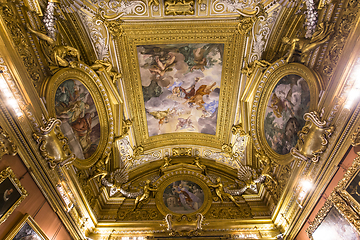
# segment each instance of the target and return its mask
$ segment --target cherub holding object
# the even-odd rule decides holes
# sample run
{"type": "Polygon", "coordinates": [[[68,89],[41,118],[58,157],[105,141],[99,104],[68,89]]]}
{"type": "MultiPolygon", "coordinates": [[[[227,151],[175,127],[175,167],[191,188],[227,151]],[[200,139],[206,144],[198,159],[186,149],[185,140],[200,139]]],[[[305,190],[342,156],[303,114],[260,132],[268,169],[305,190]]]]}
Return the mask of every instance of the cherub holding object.
{"type": "Polygon", "coordinates": [[[155,188],[151,188],[150,185],[150,180],[146,180],[145,185],[143,188],[143,194],[137,197],[136,196],[135,202],[135,206],[134,204],[133,212],[139,205],[139,204],[144,202],[148,200],[151,192],[155,192],[158,190],[155,188]]]}
{"type": "Polygon", "coordinates": [[[223,202],[223,198],[228,198],[238,207],[240,207],[240,204],[236,202],[235,198],[230,194],[225,192],[224,189],[224,187],[221,181],[221,179],[219,176],[216,180],[216,184],[208,184],[208,186],[214,188],[215,190],[216,195],[220,198],[222,204],[223,202]]]}

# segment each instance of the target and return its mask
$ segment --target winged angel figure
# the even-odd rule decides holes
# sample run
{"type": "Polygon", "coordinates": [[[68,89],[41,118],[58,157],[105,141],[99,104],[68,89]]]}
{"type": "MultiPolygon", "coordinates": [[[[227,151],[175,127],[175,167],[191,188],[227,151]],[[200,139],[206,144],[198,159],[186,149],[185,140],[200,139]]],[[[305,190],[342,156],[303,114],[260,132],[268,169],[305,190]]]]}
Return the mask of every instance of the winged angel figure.
{"type": "Polygon", "coordinates": [[[262,170],[260,174],[257,174],[255,170],[249,166],[245,166],[241,164],[238,170],[238,180],[234,180],[240,185],[244,185],[241,189],[237,189],[231,190],[224,188],[224,191],[234,196],[238,196],[243,194],[247,189],[249,189],[255,193],[259,193],[258,192],[257,184],[262,183],[268,178],[269,179],[277,186],[277,181],[270,175],[271,165],[270,159],[265,155],[257,152],[256,156],[258,159],[262,167],[262,170]]]}
{"type": "Polygon", "coordinates": [[[118,169],[114,171],[109,174],[110,178],[110,181],[105,178],[105,177],[101,179],[101,184],[106,187],[110,187],[110,196],[114,195],[118,191],[123,195],[128,198],[135,198],[135,201],[133,211],[141,205],[146,203],[149,198],[150,198],[151,192],[153,192],[157,191],[157,189],[150,186],[151,182],[150,180],[146,180],[143,187],[140,191],[136,192],[129,192],[123,189],[122,185],[127,182],[129,178],[128,173],[126,170],[126,166],[125,168],[118,169]]]}

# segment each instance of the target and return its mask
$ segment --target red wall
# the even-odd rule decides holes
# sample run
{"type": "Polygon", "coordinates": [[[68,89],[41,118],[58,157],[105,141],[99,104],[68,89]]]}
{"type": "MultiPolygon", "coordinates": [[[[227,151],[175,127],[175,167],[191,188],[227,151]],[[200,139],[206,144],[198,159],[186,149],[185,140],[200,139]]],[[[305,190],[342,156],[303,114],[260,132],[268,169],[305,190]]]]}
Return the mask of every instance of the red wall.
{"type": "Polygon", "coordinates": [[[0,161],[0,171],[4,170],[6,167],[10,166],[14,173],[28,193],[28,195],[7,219],[7,220],[0,225],[0,239],[4,239],[5,237],[12,229],[23,217],[27,213],[31,216],[44,232],[50,240],[62,240],[73,239],[70,235],[55,212],[54,212],[38,187],[27,170],[27,169],[18,155],[14,156],[5,155],[0,161]]]}
{"type": "Polygon", "coordinates": [[[352,165],[353,161],[357,156],[357,155],[352,147],[345,157],[340,165],[340,167],[322,195],[322,196],[312,211],[307,220],[301,229],[296,238],[296,240],[309,240],[309,237],[308,237],[306,232],[305,231],[309,226],[309,221],[312,222],[318,212],[324,204],[327,198],[335,187],[337,186],[338,182],[342,179],[348,168],[352,165]]]}

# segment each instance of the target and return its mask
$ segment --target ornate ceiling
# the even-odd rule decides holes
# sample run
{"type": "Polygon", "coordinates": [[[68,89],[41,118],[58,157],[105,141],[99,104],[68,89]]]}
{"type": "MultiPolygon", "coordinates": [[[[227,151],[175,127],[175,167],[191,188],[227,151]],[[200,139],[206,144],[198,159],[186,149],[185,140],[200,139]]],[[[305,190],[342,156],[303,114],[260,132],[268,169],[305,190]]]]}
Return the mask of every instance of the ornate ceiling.
{"type": "Polygon", "coordinates": [[[347,98],[348,91],[355,86],[355,71],[358,64],[359,5],[356,1],[326,0],[317,1],[307,0],[212,0],[88,1],[76,0],[46,1],[28,0],[24,1],[1,2],[0,30],[0,65],[5,81],[17,103],[14,108],[6,105],[4,94],[1,103],[1,127],[10,135],[26,165],[33,170],[36,179],[74,239],[113,239],[145,237],[152,238],[190,237],[202,239],[275,239],[282,234],[286,240],[294,238],[319,197],[323,186],[328,183],[351,142],[350,136],[358,120],[358,107],[347,98]],[[299,182],[305,179],[315,184],[310,193],[303,190],[299,182]]]}

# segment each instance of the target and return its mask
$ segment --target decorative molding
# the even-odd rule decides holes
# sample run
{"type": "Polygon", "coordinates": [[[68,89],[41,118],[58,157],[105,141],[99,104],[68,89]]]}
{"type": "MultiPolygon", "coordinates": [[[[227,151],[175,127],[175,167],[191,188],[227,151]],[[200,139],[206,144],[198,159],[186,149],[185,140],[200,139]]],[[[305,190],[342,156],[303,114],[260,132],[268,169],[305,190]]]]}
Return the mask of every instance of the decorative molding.
{"type": "Polygon", "coordinates": [[[358,12],[360,7],[360,3],[357,1],[348,1],[346,5],[342,7],[344,11],[342,15],[338,21],[340,24],[336,27],[331,46],[325,57],[323,61],[323,65],[321,71],[330,79],[333,74],[336,67],[339,61],[340,56],[342,55],[345,44],[351,31],[355,27],[353,27],[356,22],[356,16],[358,12]]]}
{"type": "Polygon", "coordinates": [[[7,154],[14,156],[17,154],[17,147],[14,143],[12,139],[8,133],[0,126],[0,161],[2,157],[7,154]]]}
{"type": "MultiPolygon", "coordinates": [[[[128,220],[133,221],[155,220],[161,220],[164,218],[162,214],[156,209],[136,209],[135,211],[131,209],[126,209],[119,208],[118,212],[117,213],[117,220],[126,221],[128,220]]],[[[152,229],[151,233],[155,232],[152,229]]]]}
{"type": "Polygon", "coordinates": [[[0,14],[4,21],[9,31],[8,31],[11,37],[15,47],[24,65],[25,66],[30,77],[33,81],[33,84],[36,84],[36,82],[40,81],[41,74],[40,68],[38,64],[34,59],[38,59],[33,54],[32,49],[29,43],[28,44],[27,36],[22,25],[13,11],[10,7],[6,5],[2,5],[0,9],[0,14]]]}
{"type": "Polygon", "coordinates": [[[205,214],[206,219],[217,219],[215,220],[224,219],[237,219],[252,218],[251,208],[249,207],[242,206],[241,208],[227,207],[222,207],[217,205],[213,205],[210,209],[206,215],[205,214]]]}
{"type": "Polygon", "coordinates": [[[259,17],[258,19],[253,26],[252,32],[253,38],[252,36],[251,51],[249,54],[248,60],[248,64],[252,63],[256,60],[260,60],[265,49],[267,45],[268,39],[273,28],[280,11],[280,7],[276,7],[275,9],[268,13],[267,17],[263,16],[259,17]]]}
{"type": "Polygon", "coordinates": [[[243,16],[248,17],[252,15],[255,15],[259,10],[258,4],[262,1],[260,0],[242,0],[238,1],[224,0],[217,0],[212,2],[212,11],[215,13],[221,14],[228,13],[238,13],[243,16]]]}
{"type": "Polygon", "coordinates": [[[76,158],[74,154],[72,154],[68,145],[68,140],[63,134],[60,129],[61,121],[58,119],[50,118],[47,123],[45,127],[41,127],[39,132],[34,132],[33,135],[34,140],[38,143],[41,156],[46,160],[52,170],[57,166],[61,167],[68,164],[72,163],[76,158]]]}
{"type": "Polygon", "coordinates": [[[328,123],[325,121],[321,121],[321,120],[317,112],[311,112],[309,113],[305,113],[304,118],[306,122],[303,128],[298,134],[299,138],[297,143],[295,147],[291,149],[291,153],[294,157],[304,161],[312,160],[310,161],[314,162],[318,162],[321,153],[323,153],[327,147],[328,143],[328,139],[335,130],[335,126],[328,126],[328,123]]]}
{"type": "Polygon", "coordinates": [[[105,28],[104,25],[100,24],[103,23],[97,19],[95,15],[90,12],[85,8],[81,8],[79,12],[78,11],[79,15],[88,31],[88,34],[93,44],[95,50],[97,54],[97,59],[101,59],[106,60],[110,59],[109,46],[109,38],[108,33],[105,28]]]}
{"type": "Polygon", "coordinates": [[[195,11],[194,10],[195,0],[164,0],[164,7],[165,7],[164,11],[165,15],[194,15],[195,11]]]}
{"type": "Polygon", "coordinates": [[[145,3],[141,1],[128,1],[106,0],[95,0],[94,3],[98,8],[98,11],[99,15],[105,19],[110,20],[114,20],[118,19],[123,16],[133,15],[136,16],[141,16],[145,14],[147,10],[147,7],[145,3]]]}
{"type": "Polygon", "coordinates": [[[352,143],[351,143],[353,147],[360,145],[360,127],[359,125],[352,135],[351,140],[352,143]]]}
{"type": "Polygon", "coordinates": [[[174,218],[172,214],[168,214],[165,216],[165,220],[167,225],[167,231],[170,231],[169,235],[172,236],[184,236],[188,237],[197,236],[201,235],[203,220],[204,222],[204,217],[201,213],[197,213],[195,221],[194,221],[186,215],[181,216],[181,218],[176,220],[172,219],[174,218]]]}
{"type": "Polygon", "coordinates": [[[172,155],[173,157],[186,156],[192,156],[192,148],[173,148],[172,151],[172,155]]]}

